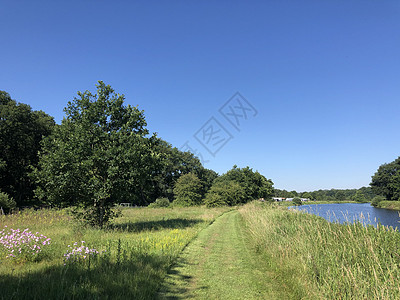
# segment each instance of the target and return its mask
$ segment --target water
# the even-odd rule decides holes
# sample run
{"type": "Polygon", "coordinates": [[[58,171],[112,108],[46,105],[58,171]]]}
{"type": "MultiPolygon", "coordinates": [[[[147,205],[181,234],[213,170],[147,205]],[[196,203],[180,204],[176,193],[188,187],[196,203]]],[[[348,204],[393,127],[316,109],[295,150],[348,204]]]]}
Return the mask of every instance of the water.
{"type": "Polygon", "coordinates": [[[307,212],[315,215],[319,215],[329,221],[342,223],[359,221],[366,225],[373,225],[375,226],[379,223],[386,226],[391,226],[394,228],[400,229],[400,217],[398,211],[376,208],[367,203],[357,204],[359,203],[341,203],[337,204],[317,204],[305,205],[294,207],[290,207],[292,208],[307,212]]]}

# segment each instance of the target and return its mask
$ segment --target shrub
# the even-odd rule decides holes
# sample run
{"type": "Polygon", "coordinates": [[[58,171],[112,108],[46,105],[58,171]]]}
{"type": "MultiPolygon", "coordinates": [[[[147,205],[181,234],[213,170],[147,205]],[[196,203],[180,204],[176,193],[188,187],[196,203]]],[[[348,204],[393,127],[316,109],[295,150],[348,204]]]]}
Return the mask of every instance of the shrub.
{"type": "Polygon", "coordinates": [[[215,182],[206,195],[204,202],[207,207],[214,207],[228,205],[232,206],[242,202],[246,195],[243,187],[238,183],[232,180],[230,181],[219,181],[215,182]]]}
{"type": "Polygon", "coordinates": [[[148,207],[153,208],[163,208],[171,206],[168,198],[157,198],[156,201],[148,205],[148,207]]]}
{"type": "Polygon", "coordinates": [[[387,199],[383,196],[378,196],[380,195],[376,196],[372,199],[371,204],[372,206],[377,207],[378,207],[380,202],[384,201],[387,199]]]}
{"type": "Polygon", "coordinates": [[[296,205],[302,205],[302,202],[300,198],[296,197],[293,199],[293,204],[296,205]]]}
{"type": "Polygon", "coordinates": [[[4,212],[7,213],[12,209],[16,207],[16,203],[13,198],[11,198],[8,194],[1,192],[0,193],[0,207],[3,208],[4,212]]]}
{"type": "Polygon", "coordinates": [[[197,205],[201,204],[201,200],[202,196],[201,194],[202,188],[202,184],[200,180],[196,175],[192,173],[187,173],[189,174],[182,175],[177,181],[175,185],[174,192],[175,198],[174,203],[173,201],[174,206],[183,206],[181,207],[197,205]]]}

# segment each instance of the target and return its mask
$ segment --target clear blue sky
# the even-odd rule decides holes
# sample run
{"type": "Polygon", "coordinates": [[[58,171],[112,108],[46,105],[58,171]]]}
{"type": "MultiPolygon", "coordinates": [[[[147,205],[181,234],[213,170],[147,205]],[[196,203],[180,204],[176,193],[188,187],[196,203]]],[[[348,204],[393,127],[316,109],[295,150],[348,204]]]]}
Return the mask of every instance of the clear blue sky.
{"type": "Polygon", "coordinates": [[[396,0],[380,1],[318,1],[48,1],[0,1],[0,90],[5,90],[15,99],[49,113],[59,123],[64,115],[63,108],[79,91],[95,90],[96,81],[102,80],[126,96],[126,102],[145,111],[149,129],[179,148],[187,141],[208,160],[205,166],[223,174],[235,164],[241,167],[248,165],[273,180],[277,188],[300,191],[336,188],[358,188],[369,184],[370,178],[382,163],[392,161],[400,155],[400,2],[396,0]],[[212,117],[224,127],[232,138],[212,157],[193,135],[212,117]],[[239,132],[218,111],[235,92],[240,92],[254,108],[255,112],[241,119],[239,132]]]}

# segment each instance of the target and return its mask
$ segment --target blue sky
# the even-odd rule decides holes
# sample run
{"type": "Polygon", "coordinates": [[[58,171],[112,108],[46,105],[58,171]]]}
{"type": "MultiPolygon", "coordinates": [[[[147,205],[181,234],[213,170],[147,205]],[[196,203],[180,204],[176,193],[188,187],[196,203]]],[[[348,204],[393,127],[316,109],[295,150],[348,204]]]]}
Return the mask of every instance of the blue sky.
{"type": "Polygon", "coordinates": [[[223,174],[235,164],[241,167],[249,166],[272,179],[277,188],[300,191],[336,188],[358,188],[369,184],[370,178],[381,164],[392,161],[400,155],[400,1],[394,1],[114,1],[0,1],[1,16],[0,21],[0,89],[9,92],[13,98],[51,114],[59,124],[64,114],[63,108],[79,91],[94,90],[98,80],[102,80],[126,97],[127,104],[137,105],[144,110],[149,129],[178,148],[187,142],[202,155],[206,166],[223,174]],[[229,133],[227,142],[213,157],[194,136],[212,117],[229,133]],[[218,111],[236,92],[240,93],[255,110],[240,119],[239,131],[218,111]]]}

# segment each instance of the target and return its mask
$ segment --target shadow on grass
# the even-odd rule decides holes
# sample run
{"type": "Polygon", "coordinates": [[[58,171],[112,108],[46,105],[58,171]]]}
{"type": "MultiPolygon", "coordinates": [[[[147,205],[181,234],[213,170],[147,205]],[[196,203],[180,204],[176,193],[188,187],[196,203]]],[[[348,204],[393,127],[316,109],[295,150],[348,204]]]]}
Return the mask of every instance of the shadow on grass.
{"type": "Polygon", "coordinates": [[[109,227],[112,230],[117,230],[131,232],[138,232],[152,230],[175,229],[180,229],[193,226],[199,223],[204,222],[200,219],[191,219],[176,218],[172,219],[160,220],[155,221],[135,222],[129,222],[118,224],[114,224],[109,227]]]}
{"type": "Polygon", "coordinates": [[[192,293],[201,290],[205,290],[210,287],[203,285],[198,287],[198,282],[196,282],[196,279],[189,275],[182,274],[179,270],[186,267],[190,264],[186,259],[180,257],[176,263],[171,267],[162,284],[157,298],[165,300],[166,299],[171,300],[192,299],[197,297],[192,293]]]}
{"type": "Polygon", "coordinates": [[[154,255],[141,255],[137,260],[131,261],[125,261],[119,264],[106,261],[102,262],[97,262],[95,267],[88,268],[88,266],[61,266],[50,267],[39,271],[26,273],[22,275],[4,275],[0,276],[0,299],[156,299],[158,290],[171,262],[168,258],[154,255]]]}

